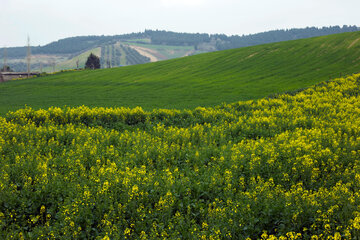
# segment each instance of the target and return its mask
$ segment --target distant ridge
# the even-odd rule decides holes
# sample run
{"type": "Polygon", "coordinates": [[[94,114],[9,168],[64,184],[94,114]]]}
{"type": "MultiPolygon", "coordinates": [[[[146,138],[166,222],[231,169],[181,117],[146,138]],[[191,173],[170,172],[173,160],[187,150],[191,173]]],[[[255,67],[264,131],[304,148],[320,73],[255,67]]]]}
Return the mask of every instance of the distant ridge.
{"type": "MultiPolygon", "coordinates": [[[[98,47],[106,48],[107,46],[111,47],[118,42],[125,44],[140,45],[141,47],[154,45],[173,46],[185,46],[192,47],[189,51],[185,51],[181,54],[166,57],[170,58],[188,55],[189,53],[194,54],[244,47],[276,42],[300,39],[339,33],[359,31],[360,28],[356,26],[335,26],[318,28],[314,27],[288,29],[284,30],[275,30],[254,34],[238,36],[239,35],[229,36],[222,34],[190,33],[178,33],[169,31],[151,30],[146,30],[142,32],[111,36],[83,36],[66,38],[48,44],[43,46],[33,46],[31,51],[33,55],[47,55],[48,59],[42,60],[42,67],[51,66],[49,59],[53,61],[54,56],[58,59],[57,62],[66,61],[66,60],[98,47]]],[[[7,49],[7,57],[12,60],[9,64],[11,68],[17,71],[24,71],[26,66],[22,59],[26,56],[26,47],[13,47],[7,49]]],[[[115,66],[137,64],[147,62],[143,60],[135,61],[130,58],[120,64],[120,60],[113,59],[119,64],[111,64],[115,66]]],[[[2,64],[4,50],[0,47],[0,64],[2,64]]],[[[41,59],[33,63],[33,68],[39,68],[41,59]]],[[[108,61],[103,57],[102,62],[108,61]]],[[[138,55],[136,58],[141,59],[138,55]]]]}

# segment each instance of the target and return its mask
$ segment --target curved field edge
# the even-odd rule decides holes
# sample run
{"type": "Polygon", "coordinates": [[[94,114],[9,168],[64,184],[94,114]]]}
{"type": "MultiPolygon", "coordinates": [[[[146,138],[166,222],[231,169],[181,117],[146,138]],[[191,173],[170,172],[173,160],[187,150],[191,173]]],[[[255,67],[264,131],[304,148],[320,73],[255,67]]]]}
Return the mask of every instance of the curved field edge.
{"type": "Polygon", "coordinates": [[[355,40],[360,38],[360,32],[353,32],[312,38],[216,52],[147,64],[125,67],[92,71],[69,72],[40,78],[9,82],[0,85],[0,113],[4,114],[8,111],[22,108],[26,105],[36,109],[43,108],[69,106],[73,107],[84,105],[94,107],[134,107],[139,106],[147,110],[159,108],[193,109],[199,106],[205,107],[244,100],[257,99],[278,93],[290,91],[307,87],[319,82],[360,71],[360,42],[355,40]]]}
{"type": "Polygon", "coordinates": [[[10,238],[99,239],[155,239],[159,238],[212,239],[294,239],[298,238],[309,239],[357,239],[360,235],[360,78],[359,74],[322,83],[294,95],[278,95],[273,98],[227,104],[213,108],[197,108],[193,110],[155,110],[148,113],[140,108],[91,108],[85,107],[60,109],[55,107],[45,110],[22,109],[7,114],[6,118],[0,118],[0,236],[4,239],[10,238]]]}

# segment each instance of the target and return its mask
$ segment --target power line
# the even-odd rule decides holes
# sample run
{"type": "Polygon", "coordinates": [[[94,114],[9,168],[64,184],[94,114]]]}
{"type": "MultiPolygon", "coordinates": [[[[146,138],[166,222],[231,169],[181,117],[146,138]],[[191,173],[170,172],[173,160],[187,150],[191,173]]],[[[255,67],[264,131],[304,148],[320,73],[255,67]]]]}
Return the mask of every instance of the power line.
{"type": "Polygon", "coordinates": [[[7,50],[5,46],[3,51],[4,53],[4,63],[3,61],[4,65],[3,70],[4,72],[6,70],[7,62],[7,50]]]}

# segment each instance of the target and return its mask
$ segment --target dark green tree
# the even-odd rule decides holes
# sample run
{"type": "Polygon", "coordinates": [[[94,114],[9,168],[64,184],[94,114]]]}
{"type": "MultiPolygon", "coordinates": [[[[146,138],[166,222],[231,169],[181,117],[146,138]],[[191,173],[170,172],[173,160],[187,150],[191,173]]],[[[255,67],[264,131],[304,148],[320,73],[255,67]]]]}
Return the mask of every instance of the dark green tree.
{"type": "Polygon", "coordinates": [[[85,68],[88,69],[99,69],[101,67],[100,62],[100,61],[99,57],[98,57],[92,53],[91,53],[88,58],[85,64],[85,68]]]}

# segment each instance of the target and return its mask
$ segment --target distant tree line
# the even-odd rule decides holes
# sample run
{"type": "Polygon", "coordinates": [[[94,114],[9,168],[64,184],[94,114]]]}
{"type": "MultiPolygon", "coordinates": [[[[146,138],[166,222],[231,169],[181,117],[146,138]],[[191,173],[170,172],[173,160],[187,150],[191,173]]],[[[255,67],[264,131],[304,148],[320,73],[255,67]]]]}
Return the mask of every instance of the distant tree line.
{"type": "Polygon", "coordinates": [[[239,36],[232,36],[228,37],[224,35],[210,35],[220,41],[217,41],[216,46],[217,50],[221,50],[251,46],[269,43],[276,42],[293,40],[314,37],[327,35],[348,32],[360,31],[360,28],[356,26],[349,26],[345,25],[342,27],[337,26],[329,27],[321,27],[323,28],[310,27],[299,29],[276,30],[254,34],[239,36]]]}
{"type": "Polygon", "coordinates": [[[112,39],[112,37],[108,36],[86,36],[82,37],[73,37],[64,39],[48,44],[33,51],[33,54],[70,54],[76,52],[80,52],[86,50],[102,43],[106,41],[108,41],[112,39]]]}
{"type": "Polygon", "coordinates": [[[210,35],[208,34],[202,33],[204,34],[197,33],[193,34],[189,33],[179,33],[166,31],[162,31],[156,30],[157,31],[149,30],[145,30],[145,36],[150,38],[152,44],[168,45],[183,46],[194,46],[201,43],[210,41],[210,35]]]}
{"type": "MultiPolygon", "coordinates": [[[[114,36],[83,36],[81,37],[73,37],[60,40],[51,43],[44,46],[32,46],[31,51],[33,55],[40,54],[72,54],[81,52],[92,48],[100,45],[105,42],[109,42],[114,40],[114,36]]],[[[12,47],[7,49],[7,56],[10,58],[17,58],[26,56],[26,47],[12,47]]],[[[0,52],[0,57],[3,58],[3,48],[0,52]]]]}
{"type": "Polygon", "coordinates": [[[199,34],[179,33],[164,31],[145,30],[145,35],[151,38],[151,42],[154,44],[173,45],[178,46],[194,46],[196,47],[204,43],[213,43],[218,51],[227,49],[251,46],[275,42],[292,40],[327,35],[339,33],[359,31],[360,28],[356,26],[350,26],[344,25],[343,27],[335,26],[318,28],[314,27],[310,27],[298,29],[276,30],[254,34],[238,36],[239,35],[228,36],[224,34],[199,34]]]}
{"type": "MultiPolygon", "coordinates": [[[[6,49],[7,53],[7,57],[9,58],[13,58],[26,57],[27,51],[27,47],[7,47],[6,49]]],[[[3,59],[4,55],[4,49],[3,47],[0,51],[0,58],[3,59]]],[[[39,47],[31,47],[32,51],[33,50],[39,47]]]]}
{"type": "MultiPolygon", "coordinates": [[[[341,27],[339,26],[324,27],[320,28],[310,27],[298,29],[276,30],[254,34],[238,36],[238,35],[228,36],[224,34],[188,33],[179,33],[167,31],[151,30],[145,30],[144,32],[110,36],[89,36],[73,37],[59,40],[43,46],[35,46],[30,48],[33,55],[40,54],[76,54],[92,48],[108,44],[113,44],[120,40],[142,39],[147,38],[151,39],[151,44],[157,44],[181,46],[193,46],[197,49],[203,45],[213,45],[209,49],[220,50],[243,47],[251,46],[268,43],[320,36],[339,33],[348,32],[359,31],[360,28],[356,26],[349,26],[345,25],[341,27]]],[[[14,58],[26,57],[26,47],[11,47],[7,49],[7,55],[9,59],[14,58]]],[[[4,49],[0,49],[0,60],[4,54],[4,49]]]]}

